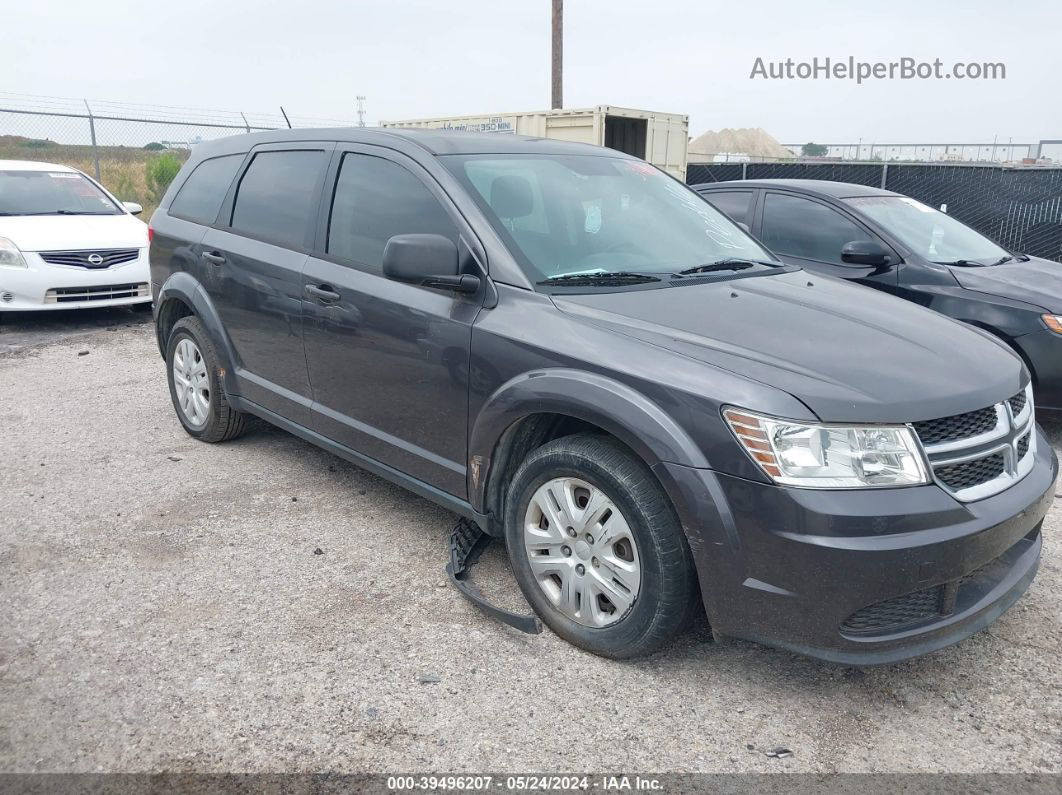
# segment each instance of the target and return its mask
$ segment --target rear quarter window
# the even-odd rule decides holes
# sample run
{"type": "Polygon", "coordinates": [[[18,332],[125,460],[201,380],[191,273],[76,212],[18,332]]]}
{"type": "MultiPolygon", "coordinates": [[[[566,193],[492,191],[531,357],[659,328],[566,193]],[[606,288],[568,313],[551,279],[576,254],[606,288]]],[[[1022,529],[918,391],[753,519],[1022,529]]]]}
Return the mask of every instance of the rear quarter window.
{"type": "Polygon", "coordinates": [[[244,154],[217,157],[206,160],[196,166],[171,203],[169,210],[171,215],[175,215],[204,224],[211,224],[215,222],[223,200],[244,158],[244,154]]]}

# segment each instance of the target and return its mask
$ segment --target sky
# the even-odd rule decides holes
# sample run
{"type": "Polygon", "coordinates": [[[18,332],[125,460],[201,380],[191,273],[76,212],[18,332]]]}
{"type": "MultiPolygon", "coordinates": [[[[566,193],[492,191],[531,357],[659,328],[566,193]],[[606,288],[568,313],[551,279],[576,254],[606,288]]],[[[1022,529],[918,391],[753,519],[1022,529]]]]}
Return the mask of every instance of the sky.
{"type": "MultiPolygon", "coordinates": [[[[567,0],[565,10],[565,107],[610,104],[689,115],[691,135],[725,127],[762,127],[782,142],[1023,142],[1062,137],[1062,5],[1056,0],[938,2],[895,0],[874,3],[754,0],[567,0]],[[845,80],[749,79],[757,58],[768,62],[850,57],[863,61],[893,61],[905,56],[921,61],[1003,62],[1006,80],[882,80],[859,84],[845,80]]],[[[366,95],[366,121],[546,109],[550,101],[550,0],[302,0],[296,4],[246,0],[91,0],[38,0],[5,17],[0,62],[0,92],[273,113],[282,105],[292,115],[355,119],[355,95],[366,95]]]]}

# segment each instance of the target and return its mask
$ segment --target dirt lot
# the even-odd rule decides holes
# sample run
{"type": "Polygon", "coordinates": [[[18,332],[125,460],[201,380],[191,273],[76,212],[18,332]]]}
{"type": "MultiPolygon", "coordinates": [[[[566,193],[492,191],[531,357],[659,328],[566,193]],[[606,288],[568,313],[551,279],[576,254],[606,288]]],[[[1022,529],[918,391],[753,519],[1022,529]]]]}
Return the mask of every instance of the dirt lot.
{"type": "MultiPolygon", "coordinates": [[[[662,655],[631,663],[612,663],[580,652],[549,634],[527,637],[484,618],[444,581],[450,514],[284,433],[261,426],[237,442],[210,447],[185,436],[174,416],[147,316],[114,311],[10,321],[0,331],[0,771],[572,771],[1061,771],[1062,765],[1062,583],[1058,508],[1047,517],[1045,560],[1029,595],[990,629],[952,649],[907,664],[864,670],[822,664],[746,642],[712,644],[702,628],[662,655]],[[793,749],[790,759],[769,758],[764,751],[777,745],[793,749]]],[[[499,551],[487,560],[486,585],[516,602],[499,551]]],[[[1062,427],[1050,428],[1057,449],[1062,427]]]]}

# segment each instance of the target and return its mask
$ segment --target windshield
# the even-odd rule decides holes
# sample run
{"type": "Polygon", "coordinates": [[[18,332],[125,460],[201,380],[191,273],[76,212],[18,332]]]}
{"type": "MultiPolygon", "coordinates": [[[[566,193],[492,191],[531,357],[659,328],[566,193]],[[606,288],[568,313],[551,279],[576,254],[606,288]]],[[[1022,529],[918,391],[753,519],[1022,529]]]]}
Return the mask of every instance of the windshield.
{"type": "Polygon", "coordinates": [[[1008,252],[987,238],[947,215],[908,197],[895,196],[849,198],[845,201],[878,223],[916,254],[927,260],[940,263],[951,263],[979,261],[991,265],[1008,256],[1008,252]]]}
{"type": "Polygon", "coordinates": [[[68,214],[115,215],[121,212],[109,197],[92,182],[79,173],[54,171],[0,170],[0,216],[19,215],[55,215],[68,214]]]}
{"type": "Polygon", "coordinates": [[[534,282],[579,274],[670,274],[723,260],[761,260],[773,264],[774,258],[743,231],[697,195],[646,162],[601,156],[532,154],[455,156],[441,158],[470,192],[534,282]]]}

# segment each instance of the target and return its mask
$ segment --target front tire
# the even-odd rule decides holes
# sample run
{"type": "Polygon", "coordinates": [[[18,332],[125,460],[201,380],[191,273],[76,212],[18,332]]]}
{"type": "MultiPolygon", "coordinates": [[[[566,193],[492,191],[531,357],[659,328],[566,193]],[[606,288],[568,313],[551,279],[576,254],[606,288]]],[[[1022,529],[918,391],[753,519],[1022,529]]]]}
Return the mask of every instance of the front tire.
{"type": "Polygon", "coordinates": [[[166,362],[171,399],[179,420],[188,434],[202,441],[213,443],[233,439],[244,433],[247,416],[231,407],[224,392],[219,375],[219,358],[210,339],[198,318],[190,316],[182,318],[174,325],[168,340],[166,362]]]}
{"type": "Polygon", "coordinates": [[[619,660],[651,654],[669,643],[688,626],[698,606],[697,585],[690,550],[674,509],[646,465],[618,441],[604,436],[581,434],[557,439],[532,452],[517,471],[509,487],[505,521],[506,539],[514,574],[528,602],[546,625],[566,641],[595,654],[619,660]]]}

